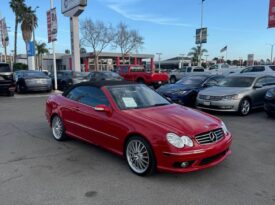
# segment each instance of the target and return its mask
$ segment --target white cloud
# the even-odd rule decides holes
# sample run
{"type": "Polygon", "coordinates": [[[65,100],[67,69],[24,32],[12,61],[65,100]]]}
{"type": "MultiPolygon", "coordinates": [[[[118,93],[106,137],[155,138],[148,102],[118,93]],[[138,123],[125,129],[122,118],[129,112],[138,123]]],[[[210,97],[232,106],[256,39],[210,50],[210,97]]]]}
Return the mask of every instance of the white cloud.
{"type": "Polygon", "coordinates": [[[143,0],[98,0],[108,5],[106,6],[108,7],[117,13],[125,17],[134,21],[140,21],[152,23],[162,25],[176,26],[189,27],[193,27],[192,25],[183,23],[178,20],[179,19],[168,17],[163,17],[162,15],[156,14],[147,14],[139,12],[138,13],[136,9],[132,11],[131,7],[135,4],[142,3],[143,0]]]}

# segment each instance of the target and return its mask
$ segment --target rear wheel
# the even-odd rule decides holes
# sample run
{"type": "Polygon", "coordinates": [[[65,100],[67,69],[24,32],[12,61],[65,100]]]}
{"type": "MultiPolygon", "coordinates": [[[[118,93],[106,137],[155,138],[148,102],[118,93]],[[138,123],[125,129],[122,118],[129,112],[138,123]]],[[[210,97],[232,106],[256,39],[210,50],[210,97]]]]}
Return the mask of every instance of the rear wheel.
{"type": "Polygon", "coordinates": [[[55,115],[52,120],[52,132],[54,139],[58,141],[62,141],[66,139],[65,130],[63,122],[61,118],[57,115],[55,115]]]}
{"type": "Polygon", "coordinates": [[[241,100],[239,107],[239,114],[242,116],[246,116],[250,113],[251,109],[251,103],[249,99],[247,98],[245,98],[241,100]]]}
{"type": "Polygon", "coordinates": [[[154,172],[156,168],[156,161],[151,147],[149,143],[141,137],[135,136],[136,137],[132,137],[127,141],[125,149],[125,154],[128,165],[131,171],[140,176],[145,176],[154,173],[154,172]]]}
{"type": "Polygon", "coordinates": [[[137,79],[137,82],[141,84],[144,84],[145,82],[142,78],[138,78],[140,79],[137,79]]]}

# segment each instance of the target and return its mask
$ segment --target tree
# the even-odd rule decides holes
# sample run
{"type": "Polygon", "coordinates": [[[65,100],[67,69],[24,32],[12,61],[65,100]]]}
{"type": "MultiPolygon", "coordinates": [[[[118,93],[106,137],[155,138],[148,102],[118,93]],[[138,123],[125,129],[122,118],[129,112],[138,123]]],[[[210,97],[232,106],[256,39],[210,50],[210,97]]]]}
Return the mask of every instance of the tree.
{"type": "Polygon", "coordinates": [[[27,52],[27,43],[32,39],[32,35],[33,31],[37,26],[37,22],[38,20],[34,10],[33,11],[31,7],[26,7],[22,16],[22,21],[21,25],[22,35],[24,40],[26,44],[26,54],[27,52]]]}
{"type": "Polygon", "coordinates": [[[117,27],[117,31],[115,36],[114,45],[115,48],[119,48],[121,52],[123,60],[123,63],[125,63],[125,56],[133,51],[137,51],[136,52],[141,48],[144,43],[144,38],[139,34],[137,30],[129,30],[127,25],[123,23],[119,23],[117,27]]]}
{"type": "Polygon", "coordinates": [[[87,19],[81,22],[81,34],[82,36],[81,41],[81,45],[85,46],[86,47],[90,47],[93,49],[95,70],[98,70],[98,57],[107,46],[111,45],[111,44],[114,39],[114,34],[113,29],[111,25],[105,25],[104,22],[99,21],[95,22],[94,23],[91,19],[87,19]]]}
{"type": "Polygon", "coordinates": [[[65,54],[70,54],[70,50],[68,49],[66,49],[65,52],[65,54]]]}
{"type": "Polygon", "coordinates": [[[14,38],[14,63],[16,63],[17,49],[17,43],[18,27],[19,23],[23,22],[22,21],[22,17],[25,10],[26,9],[25,0],[10,0],[10,8],[11,8],[15,15],[15,21],[14,38]]]}
{"type": "Polygon", "coordinates": [[[49,51],[47,48],[47,47],[46,43],[41,42],[37,42],[39,43],[36,43],[36,47],[38,59],[39,68],[42,68],[43,62],[43,55],[50,52],[49,51]]]}
{"type": "Polygon", "coordinates": [[[191,48],[191,50],[188,54],[188,56],[189,56],[191,57],[193,62],[198,62],[200,53],[200,49],[201,50],[201,54],[203,57],[203,54],[209,52],[205,49],[202,49],[202,51],[200,46],[195,47],[191,48]]]}
{"type": "Polygon", "coordinates": [[[80,53],[83,54],[87,53],[86,49],[82,47],[80,49],[80,53]]]}

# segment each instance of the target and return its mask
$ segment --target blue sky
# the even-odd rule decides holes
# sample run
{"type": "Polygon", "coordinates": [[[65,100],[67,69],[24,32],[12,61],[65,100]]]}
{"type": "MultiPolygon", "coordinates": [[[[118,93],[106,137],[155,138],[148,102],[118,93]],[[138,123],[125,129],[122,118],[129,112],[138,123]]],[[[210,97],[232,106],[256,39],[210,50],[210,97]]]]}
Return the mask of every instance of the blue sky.
{"type": "MultiPolygon", "coordinates": [[[[94,20],[100,20],[115,25],[122,21],[128,24],[130,28],[139,30],[140,34],[145,38],[145,43],[140,53],[146,53],[155,54],[157,51],[163,53],[162,59],[173,57],[183,53],[187,54],[192,47],[195,46],[195,29],[200,26],[200,4],[201,0],[172,0],[168,1],[160,0],[88,0],[88,5],[84,13],[80,16],[80,20],[88,17],[94,20]]],[[[248,53],[254,53],[257,59],[267,59],[270,55],[270,47],[267,43],[275,43],[275,29],[267,29],[268,0],[205,0],[204,19],[204,26],[208,27],[208,43],[203,46],[209,51],[210,58],[221,56],[220,49],[228,44],[228,58],[230,59],[242,57],[246,59],[248,53]]],[[[58,39],[56,45],[58,53],[70,48],[69,18],[64,17],[61,13],[61,0],[53,0],[58,12],[58,24],[59,28],[58,39]]],[[[39,6],[37,13],[39,20],[39,26],[36,31],[36,40],[47,42],[46,13],[50,6],[50,0],[26,0],[27,4],[34,7],[39,6]]],[[[6,17],[8,26],[11,27],[9,35],[11,40],[9,50],[13,50],[14,15],[9,7],[9,0],[0,0],[0,10],[2,17],[6,17]]],[[[19,33],[18,42],[18,53],[25,53],[25,45],[19,33]]],[[[111,48],[107,51],[114,51],[111,48]]],[[[0,52],[4,52],[1,47],[0,52]]]]}

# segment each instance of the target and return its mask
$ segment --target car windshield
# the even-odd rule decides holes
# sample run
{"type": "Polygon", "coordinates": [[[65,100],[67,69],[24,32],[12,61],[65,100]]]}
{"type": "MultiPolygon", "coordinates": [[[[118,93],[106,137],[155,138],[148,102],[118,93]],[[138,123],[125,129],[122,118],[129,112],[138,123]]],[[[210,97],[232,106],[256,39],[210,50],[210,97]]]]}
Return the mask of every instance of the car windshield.
{"type": "Polygon", "coordinates": [[[83,72],[74,72],[73,76],[76,78],[80,78],[87,77],[89,73],[83,72]]]}
{"type": "Polygon", "coordinates": [[[10,66],[7,64],[0,64],[0,72],[11,72],[10,66]]]}
{"type": "Polygon", "coordinates": [[[111,86],[107,87],[113,98],[116,103],[121,110],[138,109],[152,107],[163,106],[168,105],[171,103],[165,99],[147,86],[140,84],[132,84],[134,85],[129,85],[111,86]]]}
{"type": "Polygon", "coordinates": [[[118,73],[110,72],[105,72],[104,75],[106,78],[118,78],[121,76],[117,74],[118,73]]]}
{"type": "Polygon", "coordinates": [[[189,85],[198,85],[204,82],[207,78],[207,76],[188,76],[190,77],[185,77],[178,81],[176,84],[189,85]]]}
{"type": "Polygon", "coordinates": [[[24,75],[24,77],[46,77],[46,74],[42,72],[26,72],[22,75],[24,75]]]}
{"type": "Polygon", "coordinates": [[[228,77],[226,78],[219,83],[219,86],[224,87],[248,87],[252,86],[253,83],[255,79],[255,77],[228,77]]]}

